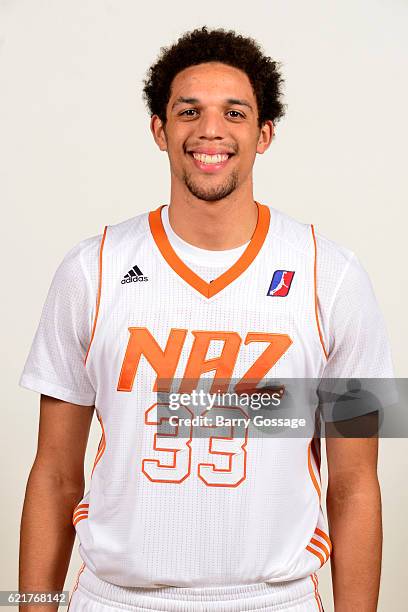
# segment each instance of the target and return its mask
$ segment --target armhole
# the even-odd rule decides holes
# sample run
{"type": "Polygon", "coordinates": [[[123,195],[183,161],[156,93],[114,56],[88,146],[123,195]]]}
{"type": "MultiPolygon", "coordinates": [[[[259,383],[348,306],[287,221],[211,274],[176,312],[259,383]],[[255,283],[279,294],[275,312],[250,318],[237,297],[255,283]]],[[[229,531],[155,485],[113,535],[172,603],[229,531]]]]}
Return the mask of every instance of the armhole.
{"type": "Polygon", "coordinates": [[[108,226],[105,226],[101,241],[99,250],[98,267],[98,287],[94,320],[93,322],[91,336],[87,352],[84,361],[85,366],[86,364],[90,349],[94,338],[96,326],[98,318],[101,297],[102,281],[103,250],[107,231],[108,226]]]}
{"type": "Polygon", "coordinates": [[[319,338],[322,349],[326,360],[328,360],[328,353],[325,346],[319,317],[318,299],[317,286],[317,243],[313,224],[310,225],[311,229],[313,241],[314,257],[314,271],[313,275],[314,277],[313,281],[314,289],[314,307],[316,324],[319,338]]]}

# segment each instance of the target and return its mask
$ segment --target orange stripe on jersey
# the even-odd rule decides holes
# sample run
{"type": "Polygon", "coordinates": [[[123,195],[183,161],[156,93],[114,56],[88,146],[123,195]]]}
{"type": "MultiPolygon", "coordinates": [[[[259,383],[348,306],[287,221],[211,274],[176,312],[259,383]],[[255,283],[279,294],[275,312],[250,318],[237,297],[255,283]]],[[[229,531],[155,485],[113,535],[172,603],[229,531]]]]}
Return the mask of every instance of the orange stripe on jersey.
{"type": "Polygon", "coordinates": [[[253,261],[259,252],[265,240],[269,228],[270,218],[270,212],[268,207],[257,202],[256,203],[258,210],[258,218],[256,228],[248,246],[236,262],[226,271],[210,283],[206,282],[188,267],[177,255],[170,243],[164,229],[161,218],[161,210],[163,206],[149,213],[149,223],[151,232],[155,242],[161,253],[164,258],[173,270],[191,286],[207,298],[214,296],[240,276],[249,266],[253,261]]]}
{"type": "Polygon", "coordinates": [[[318,548],[320,548],[324,553],[326,558],[325,560],[326,562],[330,555],[330,554],[328,550],[324,544],[318,540],[314,538],[311,538],[311,544],[312,544],[318,548]]]}
{"type": "Polygon", "coordinates": [[[88,513],[87,513],[77,516],[73,521],[73,526],[76,526],[77,523],[86,518],[88,518],[88,513]]]}
{"type": "Polygon", "coordinates": [[[88,503],[83,503],[85,504],[80,504],[75,508],[74,512],[76,512],[77,509],[86,508],[90,507],[88,503]]]}
{"type": "Polygon", "coordinates": [[[320,596],[318,592],[318,580],[316,574],[312,574],[311,577],[312,581],[314,585],[314,593],[316,601],[318,606],[319,612],[324,612],[320,596]]]}
{"type": "Polygon", "coordinates": [[[105,226],[103,234],[101,241],[99,253],[99,277],[97,298],[95,315],[92,328],[91,337],[87,352],[85,358],[84,363],[86,364],[88,356],[92,343],[94,337],[99,310],[101,294],[102,280],[102,257],[104,244],[107,230],[107,226],[105,226]]]}
{"type": "Polygon", "coordinates": [[[77,574],[76,581],[72,592],[70,598],[68,605],[67,612],[69,611],[70,606],[73,594],[77,590],[81,573],[84,571],[85,567],[85,563],[83,562],[77,574]]]}
{"type": "MultiPolygon", "coordinates": [[[[318,452],[316,448],[316,438],[314,437],[311,443],[310,450],[311,448],[311,460],[314,460],[316,468],[316,472],[319,480],[319,483],[321,483],[320,462],[320,457],[318,452]]],[[[313,468],[313,462],[311,461],[312,465],[313,468]]]]}
{"type": "Polygon", "coordinates": [[[74,590],[76,590],[78,586],[79,582],[80,575],[81,575],[85,568],[86,567],[85,562],[83,562],[78,572],[75,585],[74,588],[74,590]]]}
{"type": "Polygon", "coordinates": [[[332,552],[332,544],[330,539],[328,535],[320,529],[316,527],[315,532],[316,534],[326,541],[329,547],[330,553],[332,552]]]}
{"type": "Polygon", "coordinates": [[[312,439],[309,443],[308,448],[308,468],[311,479],[320,499],[321,495],[321,491],[313,469],[311,458],[311,449],[312,439]]]}
{"type": "Polygon", "coordinates": [[[74,521],[76,517],[80,514],[86,513],[88,512],[89,504],[83,504],[85,503],[81,504],[80,504],[75,507],[72,516],[72,523],[75,524],[74,521]]]}
{"type": "Polygon", "coordinates": [[[327,352],[324,344],[323,337],[320,324],[318,310],[318,304],[317,281],[317,246],[315,233],[313,224],[311,227],[312,234],[314,247],[314,294],[315,310],[315,314],[318,332],[321,345],[326,359],[328,359],[328,352],[327,352]]]}
{"type": "Polygon", "coordinates": [[[93,473],[97,464],[100,460],[106,448],[106,440],[105,431],[102,419],[97,409],[96,414],[98,419],[101,426],[102,432],[101,439],[99,443],[97,452],[91,474],[91,479],[93,474],[93,473]]]}
{"type": "Polygon", "coordinates": [[[79,504],[74,510],[73,515],[74,515],[78,513],[82,513],[88,511],[89,507],[89,505],[88,503],[84,504],[79,504]]]}
{"type": "MultiPolygon", "coordinates": [[[[102,435],[98,447],[91,474],[91,479],[97,464],[100,460],[106,448],[106,440],[105,431],[102,419],[97,409],[96,414],[102,429],[102,435]]],[[[79,503],[75,508],[73,512],[72,520],[72,524],[75,526],[79,521],[83,519],[88,518],[89,508],[89,503],[79,503]]]]}
{"type": "Polygon", "coordinates": [[[308,545],[307,547],[306,545],[306,549],[320,559],[320,568],[324,564],[326,560],[321,553],[314,549],[308,545]]]}

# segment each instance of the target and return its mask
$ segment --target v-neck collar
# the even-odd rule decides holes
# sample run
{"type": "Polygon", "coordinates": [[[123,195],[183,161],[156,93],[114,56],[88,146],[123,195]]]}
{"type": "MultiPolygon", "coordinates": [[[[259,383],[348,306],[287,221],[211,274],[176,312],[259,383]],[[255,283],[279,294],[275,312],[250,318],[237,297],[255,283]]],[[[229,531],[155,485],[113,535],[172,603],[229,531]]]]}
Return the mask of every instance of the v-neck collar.
{"type": "Polygon", "coordinates": [[[268,207],[257,202],[258,214],[257,225],[248,246],[239,258],[229,269],[209,283],[205,281],[200,277],[183,262],[172,247],[164,229],[161,217],[161,211],[164,205],[149,213],[148,217],[151,234],[161,254],[171,268],[186,282],[206,298],[211,298],[230,284],[242,274],[251,264],[259,252],[264,242],[269,229],[270,219],[270,212],[268,207]]]}

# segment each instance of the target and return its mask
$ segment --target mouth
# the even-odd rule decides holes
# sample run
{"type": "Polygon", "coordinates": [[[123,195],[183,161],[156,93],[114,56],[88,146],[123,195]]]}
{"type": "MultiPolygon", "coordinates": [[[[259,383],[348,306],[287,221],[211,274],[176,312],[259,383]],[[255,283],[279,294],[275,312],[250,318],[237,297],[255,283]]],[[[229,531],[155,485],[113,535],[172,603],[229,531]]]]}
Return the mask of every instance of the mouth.
{"type": "Polygon", "coordinates": [[[187,154],[192,158],[194,165],[202,171],[208,173],[212,173],[217,172],[223,169],[228,163],[233,154],[226,152],[199,152],[191,151],[187,154]]]}

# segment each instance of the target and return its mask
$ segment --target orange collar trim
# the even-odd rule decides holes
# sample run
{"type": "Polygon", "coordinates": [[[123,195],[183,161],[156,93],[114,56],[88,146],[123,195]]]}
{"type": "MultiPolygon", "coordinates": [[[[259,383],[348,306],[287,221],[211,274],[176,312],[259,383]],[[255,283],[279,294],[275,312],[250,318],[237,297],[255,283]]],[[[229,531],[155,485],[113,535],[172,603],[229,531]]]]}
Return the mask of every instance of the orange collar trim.
{"type": "Polygon", "coordinates": [[[236,262],[227,270],[221,275],[209,283],[205,281],[189,268],[178,256],[171,245],[164,229],[161,218],[161,210],[164,205],[149,213],[149,224],[151,233],[158,248],[164,258],[173,270],[191,286],[205,297],[209,298],[215,295],[231,283],[243,273],[251,264],[259,252],[264,242],[269,229],[270,219],[270,212],[268,207],[256,202],[258,209],[258,218],[256,227],[250,242],[245,250],[236,262]]]}

